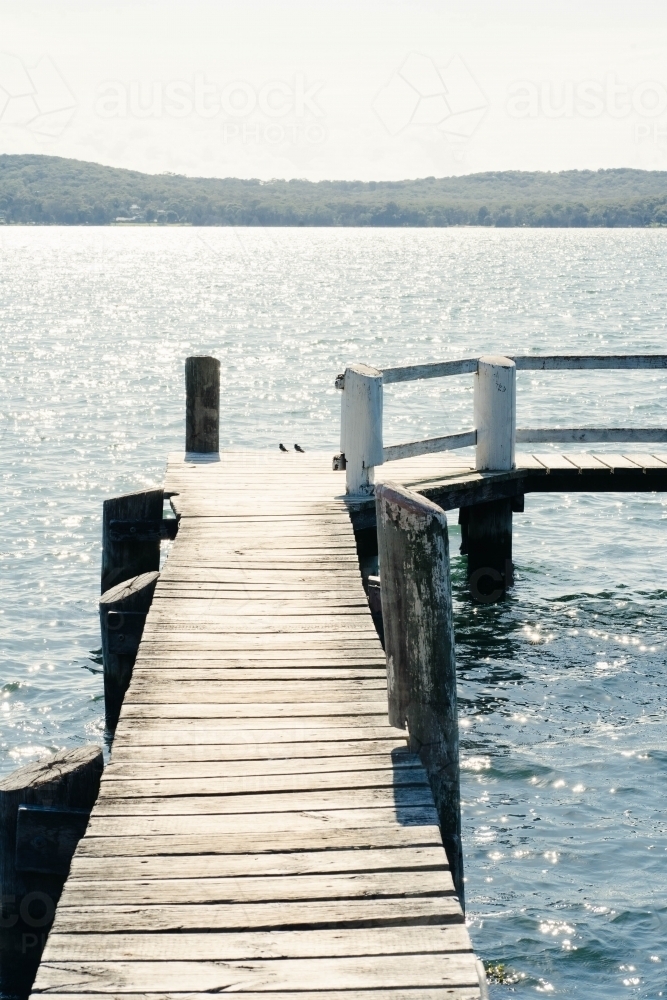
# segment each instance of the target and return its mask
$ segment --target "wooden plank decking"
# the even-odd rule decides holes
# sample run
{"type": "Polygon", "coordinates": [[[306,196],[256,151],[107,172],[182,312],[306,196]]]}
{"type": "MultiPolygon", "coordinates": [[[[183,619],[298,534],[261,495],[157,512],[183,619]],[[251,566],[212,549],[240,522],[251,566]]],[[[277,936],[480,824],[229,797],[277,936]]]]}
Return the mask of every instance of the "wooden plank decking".
{"type": "Polygon", "coordinates": [[[183,998],[217,991],[285,1000],[287,994],[336,1000],[471,1000],[480,996],[474,958],[442,846],[429,785],[418,758],[407,751],[403,732],[388,727],[384,656],[367,607],[348,510],[342,498],[344,476],[329,471],[330,456],[225,452],[218,462],[170,460],[166,484],[182,517],[179,532],[159,581],[98,800],[85,837],[79,844],[35,983],[34,995],[52,992],[74,999],[89,995],[183,998]]]}

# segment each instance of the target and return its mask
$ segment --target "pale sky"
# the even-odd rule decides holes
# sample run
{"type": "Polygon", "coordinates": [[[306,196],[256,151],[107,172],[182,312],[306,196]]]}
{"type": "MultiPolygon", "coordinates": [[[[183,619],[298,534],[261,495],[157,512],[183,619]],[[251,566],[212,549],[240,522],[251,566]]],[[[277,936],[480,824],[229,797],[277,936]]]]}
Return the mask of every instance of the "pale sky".
{"type": "Polygon", "coordinates": [[[507,169],[552,170],[627,166],[667,170],[667,1],[595,2],[588,0],[468,0],[464,2],[413,0],[283,0],[197,0],[162,2],[91,0],[0,0],[0,153],[48,153],[156,173],[168,171],[193,175],[282,178],[387,180],[507,169]]]}

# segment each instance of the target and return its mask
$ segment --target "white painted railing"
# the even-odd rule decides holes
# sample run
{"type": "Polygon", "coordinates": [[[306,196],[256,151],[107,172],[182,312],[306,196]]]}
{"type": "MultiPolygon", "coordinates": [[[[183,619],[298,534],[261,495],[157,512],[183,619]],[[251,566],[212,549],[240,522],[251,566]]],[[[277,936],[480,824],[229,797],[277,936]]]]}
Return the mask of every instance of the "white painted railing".
{"type": "Polygon", "coordinates": [[[371,493],[373,489],[373,468],[386,462],[476,445],[476,469],[499,471],[513,469],[515,462],[515,443],[667,442],[667,428],[516,428],[516,370],[564,371],[570,370],[667,369],[667,355],[656,355],[618,355],[486,356],[380,370],[364,365],[349,366],[336,380],[336,387],[343,390],[341,417],[341,454],[334,459],[334,468],[346,468],[346,488],[348,493],[371,493]],[[383,385],[466,373],[474,373],[474,429],[440,437],[383,447],[383,385]]]}

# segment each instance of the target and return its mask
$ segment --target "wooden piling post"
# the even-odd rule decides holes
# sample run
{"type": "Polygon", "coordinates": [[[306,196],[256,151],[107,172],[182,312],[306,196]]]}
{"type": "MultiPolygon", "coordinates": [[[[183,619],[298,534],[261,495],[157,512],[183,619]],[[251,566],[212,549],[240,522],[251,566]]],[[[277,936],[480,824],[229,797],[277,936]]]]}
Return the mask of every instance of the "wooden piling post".
{"type": "Polygon", "coordinates": [[[160,570],[160,539],[158,534],[146,540],[141,537],[141,530],[120,535],[112,526],[111,521],[146,523],[161,522],[163,517],[164,489],[158,488],[107,499],[103,504],[103,541],[101,583],[102,594],[117,584],[140,574],[160,570]]]}
{"type": "Polygon", "coordinates": [[[344,463],[346,471],[346,493],[351,494],[368,494],[373,492],[372,468],[383,463],[383,434],[382,427],[383,403],[382,372],[365,365],[359,364],[347,368],[345,372],[341,408],[341,452],[344,456],[344,463]]]}
{"type": "Polygon", "coordinates": [[[103,765],[103,755],[100,746],[89,745],[77,749],[61,751],[44,760],[19,768],[0,782],[0,881],[4,910],[3,927],[8,928],[48,931],[77,842],[85,830],[89,814],[97,797],[103,765]]]}
{"type": "MultiPolygon", "coordinates": [[[[479,359],[477,372],[474,377],[474,409],[477,434],[476,467],[478,471],[507,471],[515,467],[516,416],[516,366],[514,361],[500,356],[484,356],[479,359]]],[[[465,520],[465,542],[468,558],[468,583],[473,599],[483,604],[501,600],[506,590],[513,582],[512,543],[512,501],[508,498],[470,506],[467,510],[465,520]]]]}
{"type": "Polygon", "coordinates": [[[419,495],[393,484],[386,483],[376,486],[376,501],[382,609],[385,641],[390,725],[408,729],[412,748],[418,752],[427,771],[440,821],[441,833],[450,864],[455,887],[463,907],[464,901],[463,866],[461,840],[458,729],[455,658],[447,520],[442,510],[419,495]]]}
{"type": "Polygon", "coordinates": [[[193,356],[187,358],[185,364],[186,406],[186,422],[185,451],[191,453],[219,453],[220,372],[220,363],[218,359],[206,356],[193,356]]]}
{"type": "Polygon", "coordinates": [[[107,728],[113,731],[117,724],[125,693],[129,685],[148,610],[152,601],[159,573],[149,572],[134,577],[115,586],[102,595],[99,603],[104,675],[105,717],[107,728]]]}

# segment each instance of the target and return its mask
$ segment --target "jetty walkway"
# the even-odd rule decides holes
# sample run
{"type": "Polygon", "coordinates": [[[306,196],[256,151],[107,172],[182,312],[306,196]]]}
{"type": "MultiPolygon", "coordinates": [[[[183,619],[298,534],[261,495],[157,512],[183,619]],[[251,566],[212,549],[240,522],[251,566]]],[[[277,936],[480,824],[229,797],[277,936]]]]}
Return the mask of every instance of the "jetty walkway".
{"type": "Polygon", "coordinates": [[[367,605],[342,475],[332,472],[330,455],[222,452],[218,459],[170,457],[165,487],[180,518],[179,531],[157,585],[99,795],[86,832],[75,854],[34,986],[34,996],[50,991],[73,998],[92,994],[172,997],[224,991],[275,998],[293,994],[351,1000],[426,999],[472,1000],[480,996],[476,964],[442,844],[429,783],[418,757],[406,749],[406,732],[388,726],[385,658],[367,605]]]}
{"type": "Polygon", "coordinates": [[[175,522],[162,520],[162,488],[105,502],[102,616],[107,721],[113,730],[122,703],[111,755],[86,832],[76,848],[32,995],[188,998],[222,991],[274,1000],[323,997],[333,1000],[476,1000],[487,988],[464,923],[455,662],[448,533],[443,510],[458,509],[471,597],[480,603],[500,600],[513,582],[512,519],[532,491],[667,492],[667,428],[517,428],[515,370],[665,369],[667,356],[491,357],[382,370],[356,365],[335,380],[342,393],[340,455],[330,455],[248,451],[219,452],[219,362],[209,357],[186,360],[186,452],[169,459],[165,490],[179,519],[175,541],[158,580],[160,539],[174,538],[175,522]],[[473,373],[474,428],[448,436],[384,447],[382,430],[383,386],[393,382],[473,373]],[[516,453],[516,443],[625,443],[623,453],[516,453]],[[372,591],[381,593],[381,611],[368,607],[372,591]],[[452,453],[475,445],[475,461],[452,453]],[[382,620],[387,656],[377,636],[382,620]]]}

